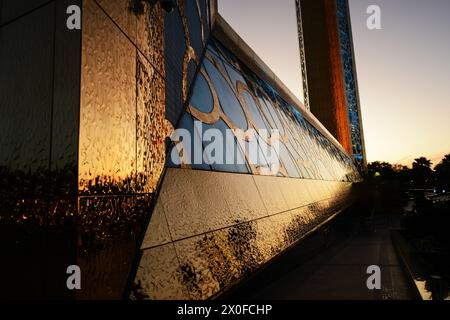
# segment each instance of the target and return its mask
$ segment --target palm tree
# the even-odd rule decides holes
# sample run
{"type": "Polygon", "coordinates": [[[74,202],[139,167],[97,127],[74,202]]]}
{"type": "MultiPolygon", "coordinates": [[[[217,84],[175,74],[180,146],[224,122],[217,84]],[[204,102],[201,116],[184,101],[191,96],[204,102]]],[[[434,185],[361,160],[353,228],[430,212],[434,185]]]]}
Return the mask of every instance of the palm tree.
{"type": "Polygon", "coordinates": [[[416,168],[430,168],[431,171],[431,166],[432,164],[430,160],[424,157],[420,157],[420,158],[415,159],[413,165],[413,169],[416,168]]]}
{"type": "Polygon", "coordinates": [[[436,164],[435,170],[436,178],[440,185],[443,186],[450,186],[450,154],[447,154],[443,159],[437,166],[436,164]]]}
{"type": "Polygon", "coordinates": [[[432,162],[428,159],[424,157],[421,157],[414,160],[412,171],[412,175],[415,183],[420,185],[424,185],[430,182],[433,172],[431,168],[432,162]]]}

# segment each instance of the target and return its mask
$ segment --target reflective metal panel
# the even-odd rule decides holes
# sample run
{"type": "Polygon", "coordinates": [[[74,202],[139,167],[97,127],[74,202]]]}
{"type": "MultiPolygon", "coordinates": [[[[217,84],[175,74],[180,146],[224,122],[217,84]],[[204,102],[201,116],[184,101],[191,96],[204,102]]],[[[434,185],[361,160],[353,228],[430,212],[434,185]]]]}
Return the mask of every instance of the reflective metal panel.
{"type": "Polygon", "coordinates": [[[164,17],[164,39],[170,39],[170,41],[165,41],[164,48],[166,92],[167,119],[174,125],[176,124],[183,110],[183,69],[184,57],[187,47],[183,24],[178,10],[174,10],[171,14],[166,14],[164,17]]]}
{"type": "MultiPolygon", "coordinates": [[[[164,77],[165,75],[165,64],[164,47],[165,43],[164,38],[164,15],[159,3],[152,6],[147,3],[143,3],[142,12],[135,13],[137,17],[137,35],[136,44],[141,53],[142,53],[152,66],[158,72],[164,77]]],[[[167,39],[167,43],[171,43],[171,39],[167,39]]]]}
{"type": "Polygon", "coordinates": [[[336,195],[349,188],[350,183],[335,182],[336,196],[330,199],[326,186],[329,182],[324,181],[251,175],[171,168],[167,171],[153,217],[145,236],[143,248],[153,247],[144,251],[144,257],[141,261],[134,284],[138,290],[140,298],[169,299],[206,299],[225,290],[302,238],[308,233],[331,216],[349,205],[349,196],[341,197],[336,195]],[[163,259],[174,259],[171,246],[175,247],[178,265],[168,267],[163,259]],[[152,252],[160,252],[163,256],[155,257],[152,252]]]}
{"type": "MultiPolygon", "coordinates": [[[[50,153],[53,80],[54,15],[55,5],[51,3],[35,11],[15,22],[1,27],[0,66],[0,85],[1,89],[0,102],[2,115],[0,119],[0,197],[10,198],[21,197],[33,198],[47,196],[49,173],[49,157],[50,153]]],[[[20,6],[8,2],[5,7],[20,6]]]]}
{"type": "Polygon", "coordinates": [[[171,237],[162,201],[158,201],[152,213],[150,222],[146,231],[144,239],[141,245],[141,249],[144,249],[172,242],[172,237],[171,237]]]}
{"type": "Polygon", "coordinates": [[[120,299],[127,285],[128,276],[131,271],[132,263],[138,249],[136,245],[145,219],[145,213],[149,211],[152,198],[148,196],[107,196],[93,197],[82,197],[79,201],[79,211],[77,219],[77,240],[78,250],[77,263],[82,271],[82,283],[84,283],[82,290],[77,293],[79,298],[86,299],[120,299]]]}
{"type": "Polygon", "coordinates": [[[200,13],[200,9],[196,0],[190,1],[185,1],[184,8],[184,14],[186,18],[188,31],[190,39],[190,44],[194,49],[197,55],[197,56],[201,56],[203,49],[203,28],[200,13]]]}
{"type": "Polygon", "coordinates": [[[87,1],[96,1],[102,10],[102,11],[106,12],[107,16],[115,22],[121,30],[132,41],[130,42],[136,43],[136,15],[133,11],[132,1],[128,0],[84,0],[87,1]]]}
{"type": "MultiPolygon", "coordinates": [[[[242,175],[238,174],[230,175],[224,175],[221,183],[219,184],[220,188],[220,192],[227,203],[228,209],[232,217],[232,222],[246,222],[267,216],[268,212],[263,202],[260,201],[261,197],[254,180],[253,176],[249,175],[242,175]]],[[[217,177],[221,177],[219,174],[217,177]]]]}
{"type": "Polygon", "coordinates": [[[216,175],[211,175],[209,171],[193,171],[186,169],[170,169],[171,173],[166,175],[164,185],[167,186],[160,191],[159,201],[162,202],[169,226],[170,233],[174,240],[222,228],[234,224],[228,208],[226,200],[222,195],[221,183],[227,182],[218,180],[216,175]]]}
{"type": "Polygon", "coordinates": [[[167,299],[173,300],[184,299],[190,299],[187,291],[181,284],[183,275],[178,268],[180,268],[173,243],[168,245],[149,249],[144,251],[142,256],[141,265],[138,269],[131,295],[131,299],[158,299],[162,300],[167,299]]]}
{"type": "Polygon", "coordinates": [[[66,21],[67,17],[66,10],[69,5],[82,5],[82,0],[62,0],[55,3],[56,8],[55,15],[56,22],[55,27],[54,90],[53,97],[52,138],[51,160],[51,173],[50,196],[76,196],[78,189],[78,139],[80,95],[81,57],[81,31],[72,30],[66,29],[66,21]]]}
{"type": "Polygon", "coordinates": [[[257,176],[252,176],[255,182],[262,201],[265,205],[268,211],[269,215],[288,210],[290,208],[283,195],[281,189],[279,178],[275,177],[257,176]]]}
{"type": "Polygon", "coordinates": [[[20,1],[12,0],[3,0],[2,3],[2,7],[0,11],[1,16],[0,17],[0,22],[3,24],[7,23],[16,18],[22,15],[29,13],[34,9],[48,2],[47,0],[24,0],[20,1]]]}
{"type": "Polygon", "coordinates": [[[165,162],[166,146],[165,138],[170,135],[173,129],[171,124],[165,118],[165,100],[164,81],[161,77],[142,55],[138,52],[136,62],[136,109],[137,169],[136,191],[148,193],[154,192],[164,167],[165,162]]]}
{"type": "Polygon", "coordinates": [[[120,194],[133,192],[135,188],[136,162],[136,49],[95,3],[94,1],[85,1],[83,16],[82,72],[81,81],[80,124],[79,153],[79,191],[83,194],[120,194]]]}

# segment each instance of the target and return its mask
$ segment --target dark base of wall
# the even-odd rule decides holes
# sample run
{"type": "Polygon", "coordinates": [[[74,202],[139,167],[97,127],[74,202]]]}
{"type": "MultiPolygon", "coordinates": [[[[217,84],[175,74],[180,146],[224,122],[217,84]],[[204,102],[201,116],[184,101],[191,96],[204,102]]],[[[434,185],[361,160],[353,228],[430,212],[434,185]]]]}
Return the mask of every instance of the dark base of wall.
{"type": "Polygon", "coordinates": [[[115,299],[121,299],[126,286],[136,248],[136,237],[131,236],[118,238],[88,252],[80,252],[75,228],[69,226],[63,230],[56,230],[52,228],[33,226],[26,227],[2,223],[0,227],[0,248],[1,252],[0,273],[0,299],[17,300],[41,300],[54,299],[58,300],[115,299]],[[69,276],[66,272],[69,265],[79,265],[81,272],[81,290],[68,290],[66,283],[69,276]]]}
{"type": "Polygon", "coordinates": [[[355,208],[348,208],[343,211],[330,220],[319,227],[290,248],[275,258],[248,277],[214,298],[221,300],[236,299],[244,300],[248,299],[256,292],[260,291],[267,285],[277,280],[290,271],[321,252],[325,248],[329,246],[335,241],[348,237],[354,230],[355,224],[351,222],[357,214],[355,208]]]}
{"type": "Polygon", "coordinates": [[[75,299],[75,292],[67,290],[66,284],[67,276],[66,271],[67,267],[76,261],[75,238],[69,235],[74,234],[73,229],[69,225],[65,231],[58,233],[53,231],[45,230],[46,228],[35,226],[27,226],[2,223],[0,227],[0,247],[2,258],[0,264],[0,299],[75,299]]]}

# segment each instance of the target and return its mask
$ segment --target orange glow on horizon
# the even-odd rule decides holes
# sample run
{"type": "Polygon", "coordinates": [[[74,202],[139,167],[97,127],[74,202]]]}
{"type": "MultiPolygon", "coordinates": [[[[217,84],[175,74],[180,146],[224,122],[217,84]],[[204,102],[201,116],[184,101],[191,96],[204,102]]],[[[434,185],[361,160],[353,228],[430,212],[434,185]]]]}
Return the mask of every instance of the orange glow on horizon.
{"type": "MultiPolygon", "coordinates": [[[[450,91],[447,87],[450,83],[450,33],[450,21],[447,16],[450,9],[450,2],[438,0],[421,1],[401,0],[378,0],[382,10],[382,30],[368,30],[366,24],[367,17],[366,8],[374,2],[370,0],[349,0],[351,15],[356,64],[367,158],[368,162],[380,160],[396,164],[411,165],[415,158],[423,156],[431,160],[435,166],[450,151],[450,127],[447,122],[450,117],[450,91]]],[[[219,0],[219,12],[297,97],[303,101],[302,93],[299,49],[294,1],[250,0],[219,0]]]]}

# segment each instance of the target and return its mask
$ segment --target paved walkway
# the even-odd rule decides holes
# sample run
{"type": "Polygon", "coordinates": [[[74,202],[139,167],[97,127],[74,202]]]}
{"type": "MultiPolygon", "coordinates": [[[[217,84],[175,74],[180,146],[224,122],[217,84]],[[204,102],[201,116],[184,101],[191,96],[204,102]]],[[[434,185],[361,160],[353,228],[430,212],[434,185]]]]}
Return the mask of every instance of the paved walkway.
{"type": "Polygon", "coordinates": [[[398,219],[385,217],[375,217],[372,224],[373,231],[358,231],[344,239],[335,242],[329,247],[311,259],[291,269],[280,277],[274,279],[266,286],[256,291],[248,299],[318,299],[322,300],[335,299],[379,300],[396,299],[414,299],[415,295],[410,283],[405,274],[390,238],[390,230],[396,227],[398,219]],[[369,265],[378,265],[381,269],[381,290],[369,290],[365,284],[368,276],[366,272],[369,265]]]}

